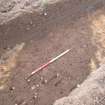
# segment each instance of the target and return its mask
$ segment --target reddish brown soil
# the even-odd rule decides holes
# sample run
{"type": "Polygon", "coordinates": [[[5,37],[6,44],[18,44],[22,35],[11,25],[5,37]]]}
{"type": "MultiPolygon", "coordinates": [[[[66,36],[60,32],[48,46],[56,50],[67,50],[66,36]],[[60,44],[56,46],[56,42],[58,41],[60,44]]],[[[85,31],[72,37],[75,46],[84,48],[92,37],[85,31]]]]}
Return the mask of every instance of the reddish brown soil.
{"type": "MultiPolygon", "coordinates": [[[[5,89],[0,92],[0,105],[52,105],[55,100],[59,98],[69,94],[75,87],[85,79],[90,72],[90,68],[89,64],[91,58],[94,58],[94,54],[96,50],[96,47],[92,44],[91,40],[92,36],[92,31],[89,25],[88,16],[91,10],[91,8],[87,9],[88,4],[87,3],[85,8],[84,3],[82,3],[77,0],[68,0],[68,2],[63,3],[59,3],[55,5],[48,7],[46,11],[47,11],[48,15],[46,16],[41,15],[37,14],[25,15],[14,20],[3,26],[0,26],[0,42],[1,48],[11,47],[15,45],[16,43],[25,42],[26,44],[25,48],[24,49],[21,53],[18,59],[18,63],[16,68],[14,70],[8,83],[8,88],[5,89]],[[25,77],[27,77],[31,72],[42,64],[47,62],[50,59],[54,57],[69,48],[72,49],[71,52],[66,55],[37,74],[32,77],[30,83],[26,82],[25,77]],[[34,90],[31,90],[32,86],[36,86],[34,90]],[[12,91],[11,87],[15,87],[14,91],[13,89],[12,91]],[[46,80],[48,80],[46,84],[44,80],[46,80]],[[44,79],[42,81],[42,76],[44,79]],[[57,74],[59,74],[58,78],[57,74]],[[34,97],[37,96],[36,98],[34,97]]],[[[92,9],[92,12],[101,7],[101,6],[94,5],[92,9]]],[[[90,7],[92,6],[90,3],[90,7]]]]}

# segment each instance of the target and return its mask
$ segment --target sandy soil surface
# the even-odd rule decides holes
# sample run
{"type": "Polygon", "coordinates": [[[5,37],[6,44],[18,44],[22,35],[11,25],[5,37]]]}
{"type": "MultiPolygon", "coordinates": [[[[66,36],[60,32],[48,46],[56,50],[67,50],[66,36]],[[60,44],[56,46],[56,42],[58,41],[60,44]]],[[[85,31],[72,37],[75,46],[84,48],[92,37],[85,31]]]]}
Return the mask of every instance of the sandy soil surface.
{"type": "MultiPolygon", "coordinates": [[[[4,89],[0,90],[0,105],[52,105],[55,100],[62,97],[67,95],[83,81],[91,71],[99,66],[99,60],[96,56],[98,49],[98,45],[103,43],[98,42],[94,39],[95,31],[95,26],[98,27],[94,24],[93,20],[96,16],[101,14],[105,14],[101,11],[104,11],[104,1],[102,0],[100,2],[97,0],[94,1],[88,0],[85,2],[81,0],[68,0],[62,3],[58,3],[48,6],[44,12],[48,14],[46,16],[42,14],[37,13],[25,14],[11,21],[6,24],[0,26],[0,49],[4,49],[3,51],[7,50],[8,48],[11,49],[17,44],[25,43],[25,47],[20,51],[18,58],[16,58],[17,62],[15,68],[12,68],[12,72],[8,80],[4,89]],[[45,63],[50,59],[54,57],[69,48],[71,49],[70,53],[69,53],[60,59],[32,77],[28,83],[25,79],[31,72],[44,63],[45,63]],[[95,14],[98,10],[98,14],[96,15],[95,14]]],[[[104,52],[104,48],[100,51],[104,52]]],[[[100,19],[97,20],[100,22],[100,19]]],[[[14,63],[16,62],[11,62],[14,63]]]]}
{"type": "Polygon", "coordinates": [[[69,95],[69,96],[61,98],[62,99],[57,100],[54,104],[55,105],[84,105],[82,104],[89,105],[104,105],[105,103],[105,65],[103,64],[102,66],[95,71],[91,73],[88,77],[83,83],[78,86],[78,88],[74,89],[69,95]]]}

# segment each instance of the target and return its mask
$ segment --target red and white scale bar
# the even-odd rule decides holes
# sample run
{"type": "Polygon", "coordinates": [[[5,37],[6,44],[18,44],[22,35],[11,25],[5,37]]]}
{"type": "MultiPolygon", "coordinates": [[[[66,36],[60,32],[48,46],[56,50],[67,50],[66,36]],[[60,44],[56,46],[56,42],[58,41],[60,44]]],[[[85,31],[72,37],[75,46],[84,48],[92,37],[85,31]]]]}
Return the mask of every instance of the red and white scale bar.
{"type": "Polygon", "coordinates": [[[68,53],[70,50],[71,49],[69,49],[65,51],[56,57],[46,63],[32,72],[28,78],[29,78],[35,74],[36,73],[48,66],[50,64],[57,60],[61,57],[68,53]]]}

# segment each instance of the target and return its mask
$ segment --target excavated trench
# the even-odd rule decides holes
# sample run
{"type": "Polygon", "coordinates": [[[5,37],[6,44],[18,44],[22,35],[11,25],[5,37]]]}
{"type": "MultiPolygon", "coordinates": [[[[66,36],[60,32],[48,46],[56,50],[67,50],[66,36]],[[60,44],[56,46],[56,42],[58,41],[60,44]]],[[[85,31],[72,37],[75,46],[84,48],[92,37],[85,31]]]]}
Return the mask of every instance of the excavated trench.
{"type": "Polygon", "coordinates": [[[93,0],[95,1],[89,0],[86,1],[82,0],[64,0],[63,2],[59,2],[48,6],[40,13],[34,11],[31,13],[23,13],[19,16],[7,22],[0,25],[0,53],[1,57],[0,64],[0,73],[1,77],[0,78],[0,105],[53,105],[54,101],[60,98],[69,94],[72,90],[76,88],[78,84],[82,83],[91,72],[95,69],[99,67],[100,60],[96,56],[97,52],[100,53],[98,47],[99,49],[101,45],[101,53],[104,57],[104,47],[102,47],[101,43],[96,40],[94,36],[95,32],[94,31],[95,28],[93,23],[93,19],[97,16],[102,14],[104,17],[104,0],[93,0]],[[27,82],[25,79],[31,72],[44,63],[45,63],[50,59],[58,55],[67,49],[71,49],[71,51],[63,57],[57,61],[47,67],[30,78],[30,82],[27,82]]]}

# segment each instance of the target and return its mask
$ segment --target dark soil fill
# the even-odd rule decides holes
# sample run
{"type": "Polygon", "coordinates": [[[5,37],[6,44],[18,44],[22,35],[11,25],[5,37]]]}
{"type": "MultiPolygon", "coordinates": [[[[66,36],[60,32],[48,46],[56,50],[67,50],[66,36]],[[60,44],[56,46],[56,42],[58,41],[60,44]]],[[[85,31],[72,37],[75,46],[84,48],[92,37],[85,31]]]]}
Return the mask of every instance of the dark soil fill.
{"type": "Polygon", "coordinates": [[[26,45],[18,58],[18,63],[11,76],[8,82],[8,87],[0,92],[0,105],[52,105],[55,100],[59,98],[67,95],[79,84],[85,79],[90,72],[90,66],[89,66],[91,58],[94,58],[94,54],[96,51],[96,47],[93,45],[91,40],[92,36],[92,31],[89,25],[88,14],[92,12],[96,11],[98,9],[102,7],[97,5],[103,4],[99,2],[95,4],[87,1],[87,4],[81,0],[68,0],[68,1],[61,3],[51,5],[46,9],[47,15],[32,13],[34,14],[24,14],[16,19],[13,20],[4,25],[0,26],[0,49],[4,49],[9,47],[11,48],[17,44],[25,41],[26,45]],[[71,49],[71,51],[63,57],[38,73],[30,78],[30,82],[27,82],[25,79],[31,72],[44,63],[45,63],[50,59],[58,55],[67,49],[71,49]],[[15,86],[15,89],[11,88],[15,86]]]}

